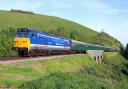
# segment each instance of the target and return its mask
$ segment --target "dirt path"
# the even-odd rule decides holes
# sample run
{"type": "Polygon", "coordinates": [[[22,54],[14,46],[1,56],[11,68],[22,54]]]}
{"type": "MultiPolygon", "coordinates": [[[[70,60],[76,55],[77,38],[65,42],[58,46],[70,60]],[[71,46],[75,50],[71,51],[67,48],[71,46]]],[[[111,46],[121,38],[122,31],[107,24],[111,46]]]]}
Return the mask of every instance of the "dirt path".
{"type": "MultiPolygon", "coordinates": [[[[0,64],[5,65],[6,65],[18,62],[28,61],[32,61],[43,60],[47,60],[56,58],[60,58],[66,56],[73,56],[71,55],[53,55],[55,56],[50,56],[42,57],[38,57],[34,58],[36,57],[32,58],[26,58],[15,60],[10,60],[4,61],[0,61],[0,64]]],[[[77,55],[81,55],[79,54],[74,54],[77,55]]]]}

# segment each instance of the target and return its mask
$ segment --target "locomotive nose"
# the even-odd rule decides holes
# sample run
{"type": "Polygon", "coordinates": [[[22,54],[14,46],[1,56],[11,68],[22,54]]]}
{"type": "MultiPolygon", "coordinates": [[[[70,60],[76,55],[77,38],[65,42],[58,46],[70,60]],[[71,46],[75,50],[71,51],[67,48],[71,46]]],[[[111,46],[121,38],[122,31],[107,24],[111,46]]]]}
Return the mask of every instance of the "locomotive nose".
{"type": "Polygon", "coordinates": [[[28,48],[29,50],[30,46],[30,42],[29,38],[14,38],[14,43],[13,48],[28,48]]]}

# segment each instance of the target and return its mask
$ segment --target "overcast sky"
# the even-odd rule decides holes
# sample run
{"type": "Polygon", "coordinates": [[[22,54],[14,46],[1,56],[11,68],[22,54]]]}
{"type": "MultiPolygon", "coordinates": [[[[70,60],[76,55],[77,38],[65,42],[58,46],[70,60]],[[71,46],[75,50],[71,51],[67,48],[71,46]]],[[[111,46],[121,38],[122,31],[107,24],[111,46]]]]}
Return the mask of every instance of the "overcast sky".
{"type": "Polygon", "coordinates": [[[54,16],[56,16],[74,21],[79,23],[92,29],[100,32],[103,29],[105,29],[103,30],[119,40],[120,41],[125,45],[127,42],[128,44],[128,0],[0,0],[0,9],[3,10],[17,9],[26,10],[32,11],[37,13],[49,15],[54,16]]]}

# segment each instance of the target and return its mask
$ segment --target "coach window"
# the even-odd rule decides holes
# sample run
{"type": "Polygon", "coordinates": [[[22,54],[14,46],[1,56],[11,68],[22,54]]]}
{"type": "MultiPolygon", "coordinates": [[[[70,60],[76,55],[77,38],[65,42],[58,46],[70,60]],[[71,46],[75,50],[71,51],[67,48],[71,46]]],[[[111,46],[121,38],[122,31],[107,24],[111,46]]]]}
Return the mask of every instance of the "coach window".
{"type": "Polygon", "coordinates": [[[72,44],[74,47],[76,45],[73,41],[72,44]]]}

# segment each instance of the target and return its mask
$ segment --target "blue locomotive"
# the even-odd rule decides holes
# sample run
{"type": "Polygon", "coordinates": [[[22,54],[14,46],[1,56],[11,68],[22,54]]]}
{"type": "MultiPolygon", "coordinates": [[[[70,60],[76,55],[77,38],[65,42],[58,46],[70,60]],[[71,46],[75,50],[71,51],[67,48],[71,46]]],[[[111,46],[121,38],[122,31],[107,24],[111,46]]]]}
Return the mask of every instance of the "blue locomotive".
{"type": "Polygon", "coordinates": [[[56,54],[62,52],[69,52],[71,44],[71,40],[63,37],[57,36],[43,32],[41,32],[36,30],[25,28],[20,28],[15,32],[14,43],[13,48],[18,51],[19,54],[21,55],[25,55],[29,53],[33,54],[37,54],[37,53],[41,55],[45,55],[46,53],[50,53],[48,54],[52,53],[56,54]]]}

